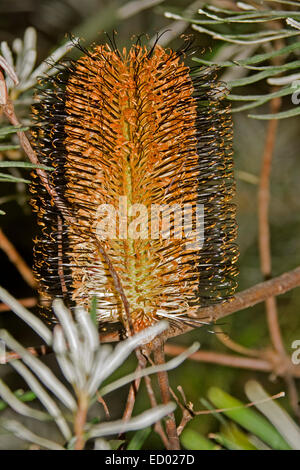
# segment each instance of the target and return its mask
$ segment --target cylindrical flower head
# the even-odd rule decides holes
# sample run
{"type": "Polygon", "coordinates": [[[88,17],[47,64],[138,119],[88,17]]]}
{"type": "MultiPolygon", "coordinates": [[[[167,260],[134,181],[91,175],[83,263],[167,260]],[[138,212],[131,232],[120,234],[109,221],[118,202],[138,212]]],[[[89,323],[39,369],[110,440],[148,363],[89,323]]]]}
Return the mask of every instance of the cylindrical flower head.
{"type": "MultiPolygon", "coordinates": [[[[224,88],[216,81],[215,71],[205,68],[191,71],[183,62],[183,54],[156,45],[152,50],[134,44],[129,51],[118,52],[105,45],[96,47],[56,76],[47,80],[34,111],[37,124],[33,132],[33,139],[40,163],[50,166],[54,169],[49,175],[49,183],[54,187],[75,222],[65,221],[63,210],[56,205],[37,177],[32,185],[33,202],[42,230],[35,243],[35,270],[43,299],[48,301],[57,296],[63,298],[69,306],[82,305],[87,309],[93,297],[97,298],[97,314],[101,322],[127,322],[123,304],[105,260],[100,253],[96,240],[102,244],[118,275],[129,303],[132,322],[136,332],[166,316],[173,326],[193,322],[201,308],[231,298],[236,285],[237,261],[235,208],[231,201],[234,193],[233,163],[231,146],[232,128],[230,109],[224,102],[224,88]]],[[[49,310],[46,306],[43,311],[49,317],[49,310]]]]}

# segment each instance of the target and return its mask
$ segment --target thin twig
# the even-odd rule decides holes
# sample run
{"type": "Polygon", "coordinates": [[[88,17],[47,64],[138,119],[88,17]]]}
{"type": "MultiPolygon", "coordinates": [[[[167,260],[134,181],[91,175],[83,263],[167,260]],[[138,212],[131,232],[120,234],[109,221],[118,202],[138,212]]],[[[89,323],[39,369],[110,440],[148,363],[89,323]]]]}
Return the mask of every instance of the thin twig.
{"type": "MultiPolygon", "coordinates": [[[[269,217],[270,189],[270,179],[272,163],[278,126],[278,119],[272,119],[268,123],[264,148],[258,196],[259,237],[260,264],[262,273],[265,279],[271,278],[272,267],[269,217]]],[[[271,339],[274,349],[281,355],[283,362],[287,355],[284,345],[278,319],[277,303],[275,297],[270,297],[265,301],[266,307],[267,321],[271,339]]],[[[287,385],[291,404],[296,415],[300,418],[300,409],[298,403],[298,396],[296,387],[292,375],[288,375],[284,378],[287,385]]],[[[270,112],[275,113],[279,111],[281,104],[281,98],[276,98],[270,101],[270,112]]]]}
{"type": "Polygon", "coordinates": [[[22,257],[18,252],[14,246],[4,233],[0,227],[0,247],[6,254],[9,259],[15,266],[23,278],[27,283],[30,287],[34,288],[38,287],[32,271],[22,257]]]}
{"type": "Polygon", "coordinates": [[[215,334],[216,332],[216,337],[220,342],[233,351],[243,355],[255,357],[259,357],[261,355],[261,351],[259,350],[251,349],[243,346],[239,344],[234,341],[221,329],[219,325],[218,325],[214,328],[215,334]]]}
{"type": "Polygon", "coordinates": [[[300,286],[300,267],[296,268],[270,280],[259,283],[241,292],[237,293],[233,299],[229,301],[200,309],[199,312],[199,318],[209,318],[213,321],[223,318],[233,313],[253,306],[268,299],[269,297],[281,295],[292,289],[300,286]]]}
{"type": "MultiPolygon", "coordinates": [[[[37,298],[35,297],[30,297],[26,298],[18,299],[18,302],[25,307],[29,308],[33,307],[37,305],[37,298]]],[[[10,311],[11,309],[9,306],[4,303],[0,303],[0,313],[3,312],[10,311]]]]}
{"type": "MultiPolygon", "coordinates": [[[[202,309],[202,313],[213,321],[215,321],[236,312],[252,306],[265,300],[270,296],[283,294],[295,288],[300,286],[300,267],[299,267],[270,280],[260,283],[252,287],[237,294],[232,301],[216,305],[202,309]]],[[[120,340],[118,332],[108,334],[100,331],[100,338],[101,342],[116,342],[120,340]]],[[[175,335],[171,330],[169,336],[171,337],[185,332],[193,328],[190,327],[183,330],[177,331],[175,335]]],[[[39,355],[39,348],[31,348],[31,352],[36,350],[35,355],[39,355]]],[[[10,353],[7,353],[7,363],[10,359],[10,353]]],[[[166,343],[166,351],[171,346],[166,343]]],[[[223,365],[230,365],[229,362],[223,365]]],[[[234,356],[229,356],[231,360],[234,356]]],[[[262,367],[258,370],[264,370],[262,367]]],[[[266,371],[270,371],[269,367],[266,371]]]]}
{"type": "MultiPolygon", "coordinates": [[[[144,379],[147,391],[151,406],[153,408],[157,406],[157,402],[154,391],[152,385],[151,377],[149,376],[145,376],[144,379]]],[[[166,449],[170,447],[170,444],[162,425],[160,421],[157,421],[154,425],[154,430],[160,437],[166,449]]]]}
{"type": "MultiPolygon", "coordinates": [[[[174,413],[170,413],[166,418],[166,430],[168,438],[170,445],[169,450],[180,450],[180,444],[177,432],[176,423],[174,413]]],[[[157,372],[158,381],[163,404],[168,404],[170,401],[170,394],[168,376],[167,371],[157,372]]],[[[156,364],[164,364],[165,360],[164,356],[163,345],[154,348],[154,359],[156,364]]]]}
{"type": "Polygon", "coordinates": [[[186,398],[183,390],[181,386],[178,386],[177,388],[181,395],[183,400],[183,405],[180,401],[174,391],[170,388],[170,391],[175,401],[182,411],[182,417],[180,423],[177,428],[177,431],[179,437],[188,423],[188,422],[192,420],[194,418],[195,414],[193,410],[193,405],[192,403],[188,403],[186,402],[186,398]]]}
{"type": "MultiPolygon", "coordinates": [[[[140,386],[141,381],[140,377],[133,381],[133,382],[130,386],[128,395],[124,412],[122,417],[123,421],[127,421],[131,419],[132,414],[134,407],[137,394],[140,386]]],[[[138,365],[136,369],[136,372],[138,372],[146,367],[147,360],[145,356],[141,352],[140,348],[137,348],[135,352],[138,360],[138,365]]],[[[119,438],[123,437],[119,434],[119,438]]]]}
{"type": "Polygon", "coordinates": [[[76,439],[75,446],[75,450],[83,450],[85,445],[84,429],[85,427],[87,417],[88,405],[88,399],[86,395],[83,394],[78,397],[78,406],[75,417],[74,424],[74,428],[76,439]]]}
{"type": "MultiPolygon", "coordinates": [[[[262,164],[258,196],[259,239],[260,262],[262,274],[266,280],[270,278],[272,269],[271,258],[270,238],[269,215],[270,189],[270,177],[278,123],[277,118],[269,121],[267,128],[265,144],[262,160],[262,164]]],[[[266,306],[268,323],[271,339],[275,349],[285,355],[285,351],[278,322],[278,317],[277,313],[276,302],[274,298],[270,297],[266,302],[266,306]]],[[[270,105],[272,114],[278,112],[282,101],[278,98],[272,100],[270,105]]]]}
{"type": "Polygon", "coordinates": [[[97,397],[97,401],[102,404],[105,414],[107,420],[111,419],[110,418],[110,414],[109,409],[105,401],[101,395],[97,392],[96,393],[97,397]]]}
{"type": "MultiPolygon", "coordinates": [[[[283,376],[287,373],[296,378],[300,378],[300,368],[297,366],[292,364],[291,360],[289,359],[284,363],[278,361],[278,353],[267,351],[261,351],[262,358],[242,357],[229,354],[217,353],[217,352],[201,350],[189,356],[189,359],[199,362],[211,363],[226,366],[237,368],[247,369],[265,372],[273,372],[277,375],[283,376]]],[[[167,355],[176,356],[187,350],[187,348],[183,346],[174,344],[165,344],[165,352],[167,355]]]]}

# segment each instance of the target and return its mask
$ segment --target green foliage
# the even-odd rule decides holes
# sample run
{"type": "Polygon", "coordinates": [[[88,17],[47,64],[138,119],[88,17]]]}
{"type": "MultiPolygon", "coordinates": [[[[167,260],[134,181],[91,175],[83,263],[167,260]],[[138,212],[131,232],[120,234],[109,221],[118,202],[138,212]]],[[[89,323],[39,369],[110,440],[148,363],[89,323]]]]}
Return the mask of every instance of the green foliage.
{"type": "MultiPolygon", "coordinates": [[[[7,73],[6,80],[6,86],[9,98],[14,102],[18,99],[19,104],[25,104],[26,114],[25,119],[28,123],[28,116],[30,112],[29,106],[33,100],[33,90],[37,83],[39,77],[44,74],[52,75],[58,72],[55,63],[65,55],[73,46],[73,42],[69,41],[57,49],[41,64],[35,68],[37,53],[37,34],[35,28],[29,27],[25,31],[23,40],[19,38],[15,39],[11,49],[5,41],[2,41],[0,45],[0,58],[3,64],[5,61],[7,70],[10,70],[10,77],[7,73]],[[15,77],[14,81],[11,77],[15,77]]],[[[18,151],[17,156],[17,160],[0,161],[0,168],[7,168],[7,173],[0,172],[0,182],[9,183],[20,183],[27,184],[31,181],[11,172],[17,168],[28,169],[41,168],[45,170],[51,170],[43,165],[36,165],[19,160],[25,157],[24,156],[19,145],[14,141],[16,132],[24,132],[29,130],[29,126],[10,126],[0,123],[0,152],[9,157],[9,151],[18,151]]],[[[1,210],[0,215],[6,214],[1,210]]]]}
{"type": "MultiPolygon", "coordinates": [[[[300,34],[300,11],[288,9],[284,10],[272,8],[272,4],[280,2],[238,2],[239,11],[216,7],[212,2],[207,2],[206,6],[198,10],[199,17],[192,18],[170,12],[164,14],[169,18],[190,22],[193,29],[212,38],[221,45],[213,48],[210,61],[200,57],[192,59],[199,64],[215,66],[222,68],[237,68],[242,70],[243,77],[231,80],[226,80],[229,90],[238,87],[245,87],[255,83],[263,83],[267,85],[277,85],[276,93],[269,92],[259,95],[249,95],[246,90],[244,95],[229,94],[228,99],[234,101],[250,101],[250,104],[232,108],[234,113],[260,107],[276,97],[289,96],[292,103],[292,97],[300,94],[300,76],[299,72],[300,60],[293,60],[299,56],[300,41],[296,41],[300,34]],[[265,48],[269,51],[253,55],[253,51],[265,48]],[[282,75],[294,70],[298,72],[282,76],[282,75]],[[224,60],[217,59],[221,54],[224,60]],[[257,73],[251,73],[256,69],[257,73]],[[224,59],[227,55],[228,59],[224,59]]],[[[295,106],[291,109],[277,113],[259,114],[250,114],[249,117],[257,119],[282,119],[296,116],[300,114],[300,106],[295,106]]],[[[296,6],[300,6],[296,3],[281,2],[283,4],[296,6]]]]}
{"type": "Polygon", "coordinates": [[[181,442],[183,446],[187,449],[192,450],[216,450],[219,448],[212,440],[208,439],[195,431],[191,429],[187,428],[182,433],[181,438],[181,442]]]}
{"type": "Polygon", "coordinates": [[[248,431],[256,435],[268,444],[274,449],[282,450],[286,450],[290,448],[274,427],[262,416],[251,408],[245,408],[245,404],[218,388],[213,387],[208,391],[208,396],[210,400],[216,408],[233,409],[228,411],[224,411],[224,414],[232,420],[248,431]]]}
{"type": "MultiPolygon", "coordinates": [[[[24,402],[28,402],[32,401],[36,399],[36,395],[31,391],[29,391],[23,392],[25,391],[21,389],[14,391],[15,396],[21,401],[24,402]]],[[[6,402],[2,400],[0,400],[0,411],[4,410],[8,406],[6,402]]]]}
{"type": "Polygon", "coordinates": [[[136,432],[131,439],[127,447],[127,450],[140,450],[147,439],[151,433],[152,430],[151,427],[148,427],[143,429],[136,432]]]}
{"type": "Polygon", "coordinates": [[[189,428],[185,429],[182,434],[181,441],[185,448],[193,450],[202,449],[213,449],[215,445],[214,440],[223,448],[231,450],[264,450],[268,449],[281,450],[299,449],[300,428],[294,422],[290,417],[263,389],[256,381],[251,381],[246,384],[246,393],[249,399],[254,400],[251,404],[260,410],[260,413],[248,405],[230,395],[219,388],[215,387],[211,387],[208,392],[208,397],[211,402],[202,401],[216,418],[221,418],[220,423],[220,431],[210,434],[208,439],[200,434],[196,431],[189,428]],[[216,411],[212,411],[215,407],[216,411]],[[221,410],[222,414],[218,414],[221,410]]]}

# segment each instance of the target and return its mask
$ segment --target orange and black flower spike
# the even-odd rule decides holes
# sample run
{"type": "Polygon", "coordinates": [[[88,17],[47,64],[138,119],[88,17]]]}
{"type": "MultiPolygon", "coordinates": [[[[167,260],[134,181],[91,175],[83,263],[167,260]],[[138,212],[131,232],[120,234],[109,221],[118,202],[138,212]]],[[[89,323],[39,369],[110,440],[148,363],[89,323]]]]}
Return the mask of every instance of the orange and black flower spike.
{"type": "MultiPolygon", "coordinates": [[[[203,68],[192,72],[184,63],[182,54],[156,45],[150,50],[136,43],[128,50],[117,51],[108,45],[98,46],[45,82],[34,112],[36,123],[33,133],[33,139],[40,163],[50,166],[49,180],[73,218],[74,223],[66,222],[61,211],[36,176],[32,185],[32,202],[42,231],[35,242],[35,271],[44,303],[44,313],[51,321],[51,309],[47,306],[54,297],[62,297],[71,308],[79,304],[88,309],[92,297],[97,297],[97,311],[100,322],[127,324],[124,308],[106,263],[94,241],[99,222],[99,206],[111,207],[117,218],[118,234],[100,239],[120,279],[130,306],[133,327],[137,331],[166,316],[171,324],[197,324],[195,317],[200,308],[229,299],[236,288],[237,260],[235,208],[232,199],[235,190],[231,144],[232,128],[230,109],[224,101],[224,92],[212,69],[203,68]],[[192,244],[174,228],[167,236],[162,230],[158,236],[151,236],[149,217],[153,207],[175,206],[190,209],[201,204],[204,211],[203,244],[192,244]],[[147,212],[137,218],[130,211],[134,207],[145,207],[147,212]],[[124,226],[120,202],[127,204],[128,218],[124,226]],[[133,235],[128,228],[131,222],[136,229],[139,221],[140,236],[133,235]]],[[[116,221],[109,218],[108,231],[115,229],[116,221]]],[[[188,234],[196,227],[191,215],[188,234]]],[[[175,213],[169,218],[175,228],[175,213]]]]}

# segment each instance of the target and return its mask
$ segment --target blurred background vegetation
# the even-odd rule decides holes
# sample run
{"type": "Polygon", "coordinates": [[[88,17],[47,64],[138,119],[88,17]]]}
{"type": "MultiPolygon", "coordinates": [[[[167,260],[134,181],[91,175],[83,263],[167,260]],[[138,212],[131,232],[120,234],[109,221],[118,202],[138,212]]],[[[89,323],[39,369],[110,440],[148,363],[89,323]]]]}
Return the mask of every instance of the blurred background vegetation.
{"type": "MultiPolygon", "coordinates": [[[[120,47],[131,44],[134,35],[145,33],[151,42],[158,32],[167,31],[159,43],[176,49],[182,44],[181,33],[193,34],[195,38],[196,56],[208,60],[228,60],[233,46],[191,28],[191,24],[179,18],[165,17],[164,11],[181,14],[186,18],[198,18],[197,9],[203,7],[205,3],[229,8],[237,2],[223,1],[208,2],[180,0],[132,1],[114,0],[0,0],[0,40],[5,41],[11,46],[15,38],[22,38],[27,27],[32,26],[37,30],[37,65],[68,39],[65,33],[71,33],[81,38],[83,46],[106,41],[103,31],[117,30],[117,42],[120,47]]],[[[300,211],[299,182],[300,174],[299,151],[300,146],[299,117],[279,120],[271,179],[271,195],[270,216],[273,275],[278,275],[300,264],[300,211]]],[[[236,204],[238,212],[240,259],[239,291],[262,281],[259,261],[257,219],[257,192],[267,121],[248,118],[248,111],[234,113],[234,149],[237,186],[236,204]]],[[[200,398],[206,397],[210,387],[217,386],[245,402],[244,386],[248,379],[257,379],[271,395],[287,388],[282,380],[264,373],[188,361],[169,374],[172,387],[179,385],[183,387],[188,400],[192,401],[197,409],[201,406],[200,398]]],[[[26,183],[14,183],[7,182],[0,185],[0,207],[7,215],[0,215],[1,228],[30,266],[32,263],[32,240],[36,231],[36,223],[28,203],[29,195],[26,183]]],[[[223,330],[238,343],[250,348],[263,348],[270,344],[264,305],[260,304],[226,318],[223,323],[223,330]]],[[[278,298],[279,319],[287,352],[292,354],[291,343],[300,337],[300,290],[296,289],[278,298]]],[[[36,293],[27,285],[4,253],[0,249],[1,284],[17,298],[33,297],[36,293]]],[[[200,341],[201,348],[222,352],[229,352],[215,334],[210,334],[204,327],[170,341],[178,344],[189,345],[196,339],[200,341]]],[[[0,325],[10,330],[19,341],[29,346],[39,343],[26,326],[10,312],[2,312],[0,319],[0,325]]],[[[196,417],[187,427],[204,435],[218,430],[220,425],[213,415],[196,417]]],[[[32,100],[32,89],[16,102],[16,112],[23,125],[30,125],[29,105],[32,100]]],[[[121,416],[128,389],[123,388],[123,401],[119,392],[109,397],[108,404],[114,418],[121,416]]],[[[257,96],[271,91],[265,80],[245,86],[244,93],[257,96]]],[[[8,366],[1,366],[0,373],[14,389],[23,385],[8,366]]],[[[219,77],[227,81],[237,79],[248,73],[238,68],[230,69],[220,69],[219,77]]],[[[237,28],[229,24],[219,30],[224,34],[229,32],[252,33],[256,26],[239,24],[237,28]]],[[[24,160],[24,155],[18,148],[0,152],[0,160],[24,160]]],[[[142,388],[138,395],[135,412],[147,408],[147,397],[142,388]]],[[[2,436],[0,440],[0,448],[15,448],[18,444],[10,437],[2,436]]],[[[162,444],[153,432],[147,440],[146,448],[161,448],[162,444]]],[[[271,51],[270,43],[266,42],[253,49],[252,54],[271,51]]],[[[132,358],[116,374],[120,376],[131,369],[136,359],[132,358]]],[[[15,177],[28,177],[28,173],[13,167],[9,173],[15,177]]],[[[282,109],[291,108],[291,95],[282,98],[282,109]]],[[[293,415],[288,398],[284,398],[279,402],[293,415]]],[[[287,10],[300,10],[290,2],[281,2],[287,10]]],[[[261,107],[259,112],[268,114],[270,108],[267,102],[261,107]]],[[[18,145],[17,137],[13,135],[11,143],[18,145]]],[[[53,363],[51,355],[44,360],[49,364],[53,363]]],[[[242,50],[242,46],[236,46],[236,52],[242,50]]],[[[0,114],[1,126],[5,123],[0,114]]],[[[299,58],[299,48],[294,59],[299,58]]],[[[195,66],[190,56],[188,62],[195,66]]],[[[77,50],[67,55],[78,54],[77,50]]]]}

